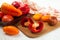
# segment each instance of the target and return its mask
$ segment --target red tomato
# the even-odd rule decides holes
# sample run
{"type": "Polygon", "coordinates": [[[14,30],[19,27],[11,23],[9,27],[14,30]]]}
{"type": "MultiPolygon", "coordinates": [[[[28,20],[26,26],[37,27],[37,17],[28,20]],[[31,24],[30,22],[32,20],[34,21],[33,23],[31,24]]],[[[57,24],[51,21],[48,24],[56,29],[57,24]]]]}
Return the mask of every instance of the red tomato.
{"type": "Polygon", "coordinates": [[[2,22],[9,22],[13,20],[14,18],[10,15],[4,15],[2,18],[2,22]]]}
{"type": "Polygon", "coordinates": [[[2,18],[4,14],[0,11],[0,18],[2,18]]]}

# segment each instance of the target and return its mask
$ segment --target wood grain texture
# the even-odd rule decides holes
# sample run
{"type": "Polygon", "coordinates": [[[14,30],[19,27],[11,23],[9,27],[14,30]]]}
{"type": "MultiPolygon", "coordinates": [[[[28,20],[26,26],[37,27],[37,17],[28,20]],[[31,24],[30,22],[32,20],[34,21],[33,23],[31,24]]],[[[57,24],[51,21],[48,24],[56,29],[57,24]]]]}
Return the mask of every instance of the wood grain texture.
{"type": "Polygon", "coordinates": [[[31,38],[33,38],[41,36],[47,33],[56,29],[60,26],[60,22],[59,22],[54,26],[50,26],[46,23],[44,23],[44,29],[39,33],[32,33],[28,28],[24,27],[22,27],[18,22],[18,26],[19,30],[20,30],[27,36],[31,38]]]}

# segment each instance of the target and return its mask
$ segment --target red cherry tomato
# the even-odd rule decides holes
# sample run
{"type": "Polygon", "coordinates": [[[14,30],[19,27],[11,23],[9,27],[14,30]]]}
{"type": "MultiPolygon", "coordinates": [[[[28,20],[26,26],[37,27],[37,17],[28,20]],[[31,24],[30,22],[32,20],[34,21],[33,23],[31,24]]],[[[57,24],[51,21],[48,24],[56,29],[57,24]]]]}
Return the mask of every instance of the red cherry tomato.
{"type": "Polygon", "coordinates": [[[14,18],[10,15],[4,15],[2,18],[2,22],[9,22],[13,20],[14,18]]]}
{"type": "Polygon", "coordinates": [[[0,17],[1,19],[4,15],[0,10],[0,17]]]}
{"type": "Polygon", "coordinates": [[[44,26],[43,27],[43,22],[37,22],[39,23],[34,24],[36,23],[32,24],[29,25],[29,30],[34,33],[38,33],[42,31],[44,26]]]}

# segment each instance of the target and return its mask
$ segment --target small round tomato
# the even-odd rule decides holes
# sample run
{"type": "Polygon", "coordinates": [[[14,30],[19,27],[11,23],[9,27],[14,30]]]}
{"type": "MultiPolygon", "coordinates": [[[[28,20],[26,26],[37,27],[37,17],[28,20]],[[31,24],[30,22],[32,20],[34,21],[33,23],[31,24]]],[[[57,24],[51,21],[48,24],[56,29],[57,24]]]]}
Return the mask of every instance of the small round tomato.
{"type": "Polygon", "coordinates": [[[0,10],[0,17],[1,19],[4,15],[0,10]]]}
{"type": "Polygon", "coordinates": [[[10,15],[4,15],[2,18],[2,22],[9,22],[13,20],[14,18],[10,15]]]}
{"type": "Polygon", "coordinates": [[[44,26],[43,27],[43,22],[37,22],[39,23],[34,23],[29,25],[29,27],[28,27],[30,31],[34,33],[38,33],[42,31],[44,26]]]}
{"type": "Polygon", "coordinates": [[[51,19],[50,17],[47,23],[51,26],[53,26],[57,24],[58,22],[57,18],[55,16],[51,16],[51,19]]]}
{"type": "Polygon", "coordinates": [[[20,32],[19,31],[15,26],[4,26],[3,29],[4,32],[9,35],[16,35],[20,32]]]}

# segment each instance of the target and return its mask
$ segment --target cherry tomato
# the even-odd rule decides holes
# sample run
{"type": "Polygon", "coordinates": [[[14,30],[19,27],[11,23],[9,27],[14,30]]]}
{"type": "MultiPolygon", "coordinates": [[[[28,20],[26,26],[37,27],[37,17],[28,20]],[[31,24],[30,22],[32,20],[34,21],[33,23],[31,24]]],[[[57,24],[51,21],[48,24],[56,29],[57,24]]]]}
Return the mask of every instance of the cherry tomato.
{"type": "Polygon", "coordinates": [[[4,15],[2,18],[2,22],[8,22],[13,21],[14,18],[10,15],[4,15]]]}

